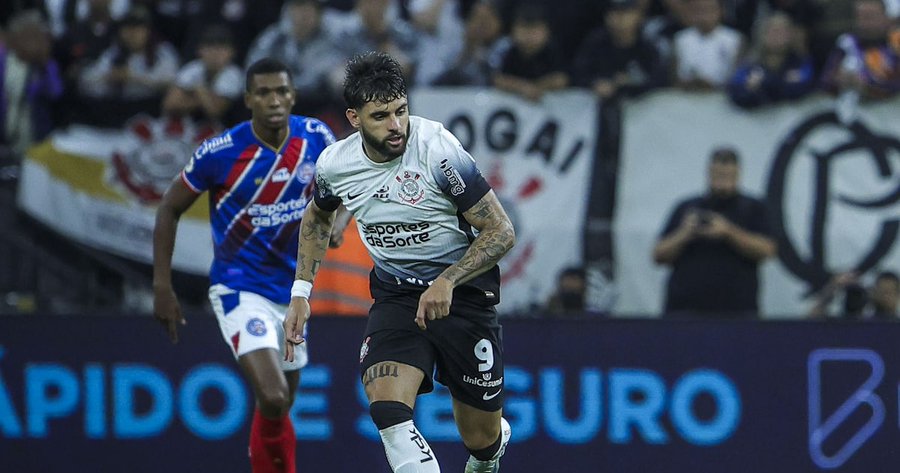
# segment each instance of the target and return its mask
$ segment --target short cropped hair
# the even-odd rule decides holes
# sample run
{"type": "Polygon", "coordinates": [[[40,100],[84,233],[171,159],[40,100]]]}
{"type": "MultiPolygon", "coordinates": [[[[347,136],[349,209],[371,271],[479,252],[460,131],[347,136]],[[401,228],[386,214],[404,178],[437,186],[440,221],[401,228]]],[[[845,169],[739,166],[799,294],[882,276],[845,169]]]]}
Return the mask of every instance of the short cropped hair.
{"type": "Polygon", "coordinates": [[[346,68],[343,95],[348,108],[361,109],[366,103],[373,102],[388,103],[399,98],[407,96],[406,84],[401,66],[388,54],[381,52],[368,52],[352,58],[346,68]]]}
{"type": "Polygon", "coordinates": [[[877,281],[887,280],[899,285],[900,285],[900,278],[896,272],[890,271],[882,271],[877,275],[876,280],[877,281]]]}
{"type": "Polygon", "coordinates": [[[293,83],[293,78],[290,69],[282,62],[276,59],[267,57],[259,60],[250,65],[246,72],[245,83],[245,90],[250,93],[250,85],[254,75],[277,73],[285,72],[288,76],[289,82],[293,83]]]}
{"type": "Polygon", "coordinates": [[[720,147],[713,151],[710,157],[710,163],[729,164],[734,164],[736,165],[740,163],[739,155],[735,149],[730,147],[720,147]]]}

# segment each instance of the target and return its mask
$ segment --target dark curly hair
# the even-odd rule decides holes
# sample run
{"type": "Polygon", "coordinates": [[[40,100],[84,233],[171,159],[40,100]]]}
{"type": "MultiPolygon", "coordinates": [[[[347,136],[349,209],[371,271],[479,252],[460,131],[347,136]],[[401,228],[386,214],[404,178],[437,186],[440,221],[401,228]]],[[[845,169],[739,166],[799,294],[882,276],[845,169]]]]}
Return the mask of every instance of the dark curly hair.
{"type": "Polygon", "coordinates": [[[407,95],[406,85],[402,69],[398,62],[389,55],[381,52],[370,52],[358,55],[351,59],[346,68],[346,72],[343,95],[348,108],[359,109],[369,102],[376,102],[387,103],[407,95]]]}

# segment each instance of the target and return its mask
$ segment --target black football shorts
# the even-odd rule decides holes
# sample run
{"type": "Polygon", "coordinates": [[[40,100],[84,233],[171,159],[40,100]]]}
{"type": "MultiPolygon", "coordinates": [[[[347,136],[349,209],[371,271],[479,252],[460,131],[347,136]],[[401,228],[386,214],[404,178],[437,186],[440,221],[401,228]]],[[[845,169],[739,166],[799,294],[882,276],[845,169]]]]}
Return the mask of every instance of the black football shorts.
{"type": "Polygon", "coordinates": [[[462,287],[455,289],[450,315],[438,320],[426,320],[427,330],[422,331],[414,321],[421,292],[383,286],[373,277],[374,304],[369,313],[369,322],[360,352],[361,377],[369,367],[384,361],[394,361],[420,368],[425,374],[418,393],[426,393],[433,390],[432,373],[436,380],[448,387],[453,398],[475,408],[491,412],[501,409],[504,397],[502,343],[502,329],[498,322],[495,307],[473,288],[462,287]]]}

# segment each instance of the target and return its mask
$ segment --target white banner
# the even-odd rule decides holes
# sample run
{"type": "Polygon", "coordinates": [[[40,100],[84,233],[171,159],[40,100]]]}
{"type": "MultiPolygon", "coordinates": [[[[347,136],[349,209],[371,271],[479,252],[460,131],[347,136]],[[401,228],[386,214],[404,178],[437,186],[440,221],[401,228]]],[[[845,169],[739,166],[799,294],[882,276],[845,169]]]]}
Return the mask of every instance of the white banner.
{"type": "Polygon", "coordinates": [[[502,202],[516,228],[518,245],[501,262],[503,278],[500,312],[526,312],[536,306],[543,306],[555,287],[558,272],[568,265],[580,265],[582,260],[582,234],[597,131],[597,101],[589,92],[571,91],[548,94],[540,103],[532,103],[504,93],[484,89],[450,88],[444,89],[418,89],[410,96],[411,112],[441,122],[460,139],[463,145],[475,158],[482,172],[502,202]]]}
{"type": "Polygon", "coordinates": [[[859,121],[847,127],[839,122],[832,112],[833,99],[825,97],[750,112],[736,109],[723,96],[661,92],[630,104],[625,111],[615,224],[616,281],[620,293],[615,312],[625,315],[659,314],[662,306],[668,269],[654,265],[651,252],[665,221],[678,201],[705,191],[708,155],[718,145],[734,146],[742,158],[742,187],[746,193],[768,200],[775,230],[780,230],[779,257],[763,265],[760,303],[764,316],[800,316],[808,312],[812,301],[805,298],[811,285],[832,273],[855,269],[868,270],[868,274],[887,269],[900,270],[900,246],[897,242],[900,187],[900,100],[867,105],[860,111],[859,121]]]}
{"type": "MultiPolygon", "coordinates": [[[[93,127],[77,126],[53,134],[44,142],[29,150],[23,164],[18,197],[19,205],[24,211],[54,230],[80,243],[146,263],[152,263],[152,239],[156,206],[162,194],[190,157],[194,148],[211,130],[195,128],[186,123],[137,117],[120,130],[101,130],[93,127]]],[[[182,217],[177,235],[173,265],[177,269],[199,275],[207,274],[212,258],[211,236],[208,221],[208,203],[204,196],[182,217]]]]}

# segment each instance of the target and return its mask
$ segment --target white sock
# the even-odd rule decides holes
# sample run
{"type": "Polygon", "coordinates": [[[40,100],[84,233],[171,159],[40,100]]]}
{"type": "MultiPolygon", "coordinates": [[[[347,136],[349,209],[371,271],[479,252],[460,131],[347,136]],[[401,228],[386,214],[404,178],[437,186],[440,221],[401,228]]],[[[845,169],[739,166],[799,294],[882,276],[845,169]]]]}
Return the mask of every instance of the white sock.
{"type": "Polygon", "coordinates": [[[399,424],[395,425],[379,431],[384,447],[388,461],[394,473],[440,473],[438,462],[430,446],[411,420],[399,424]]]}

